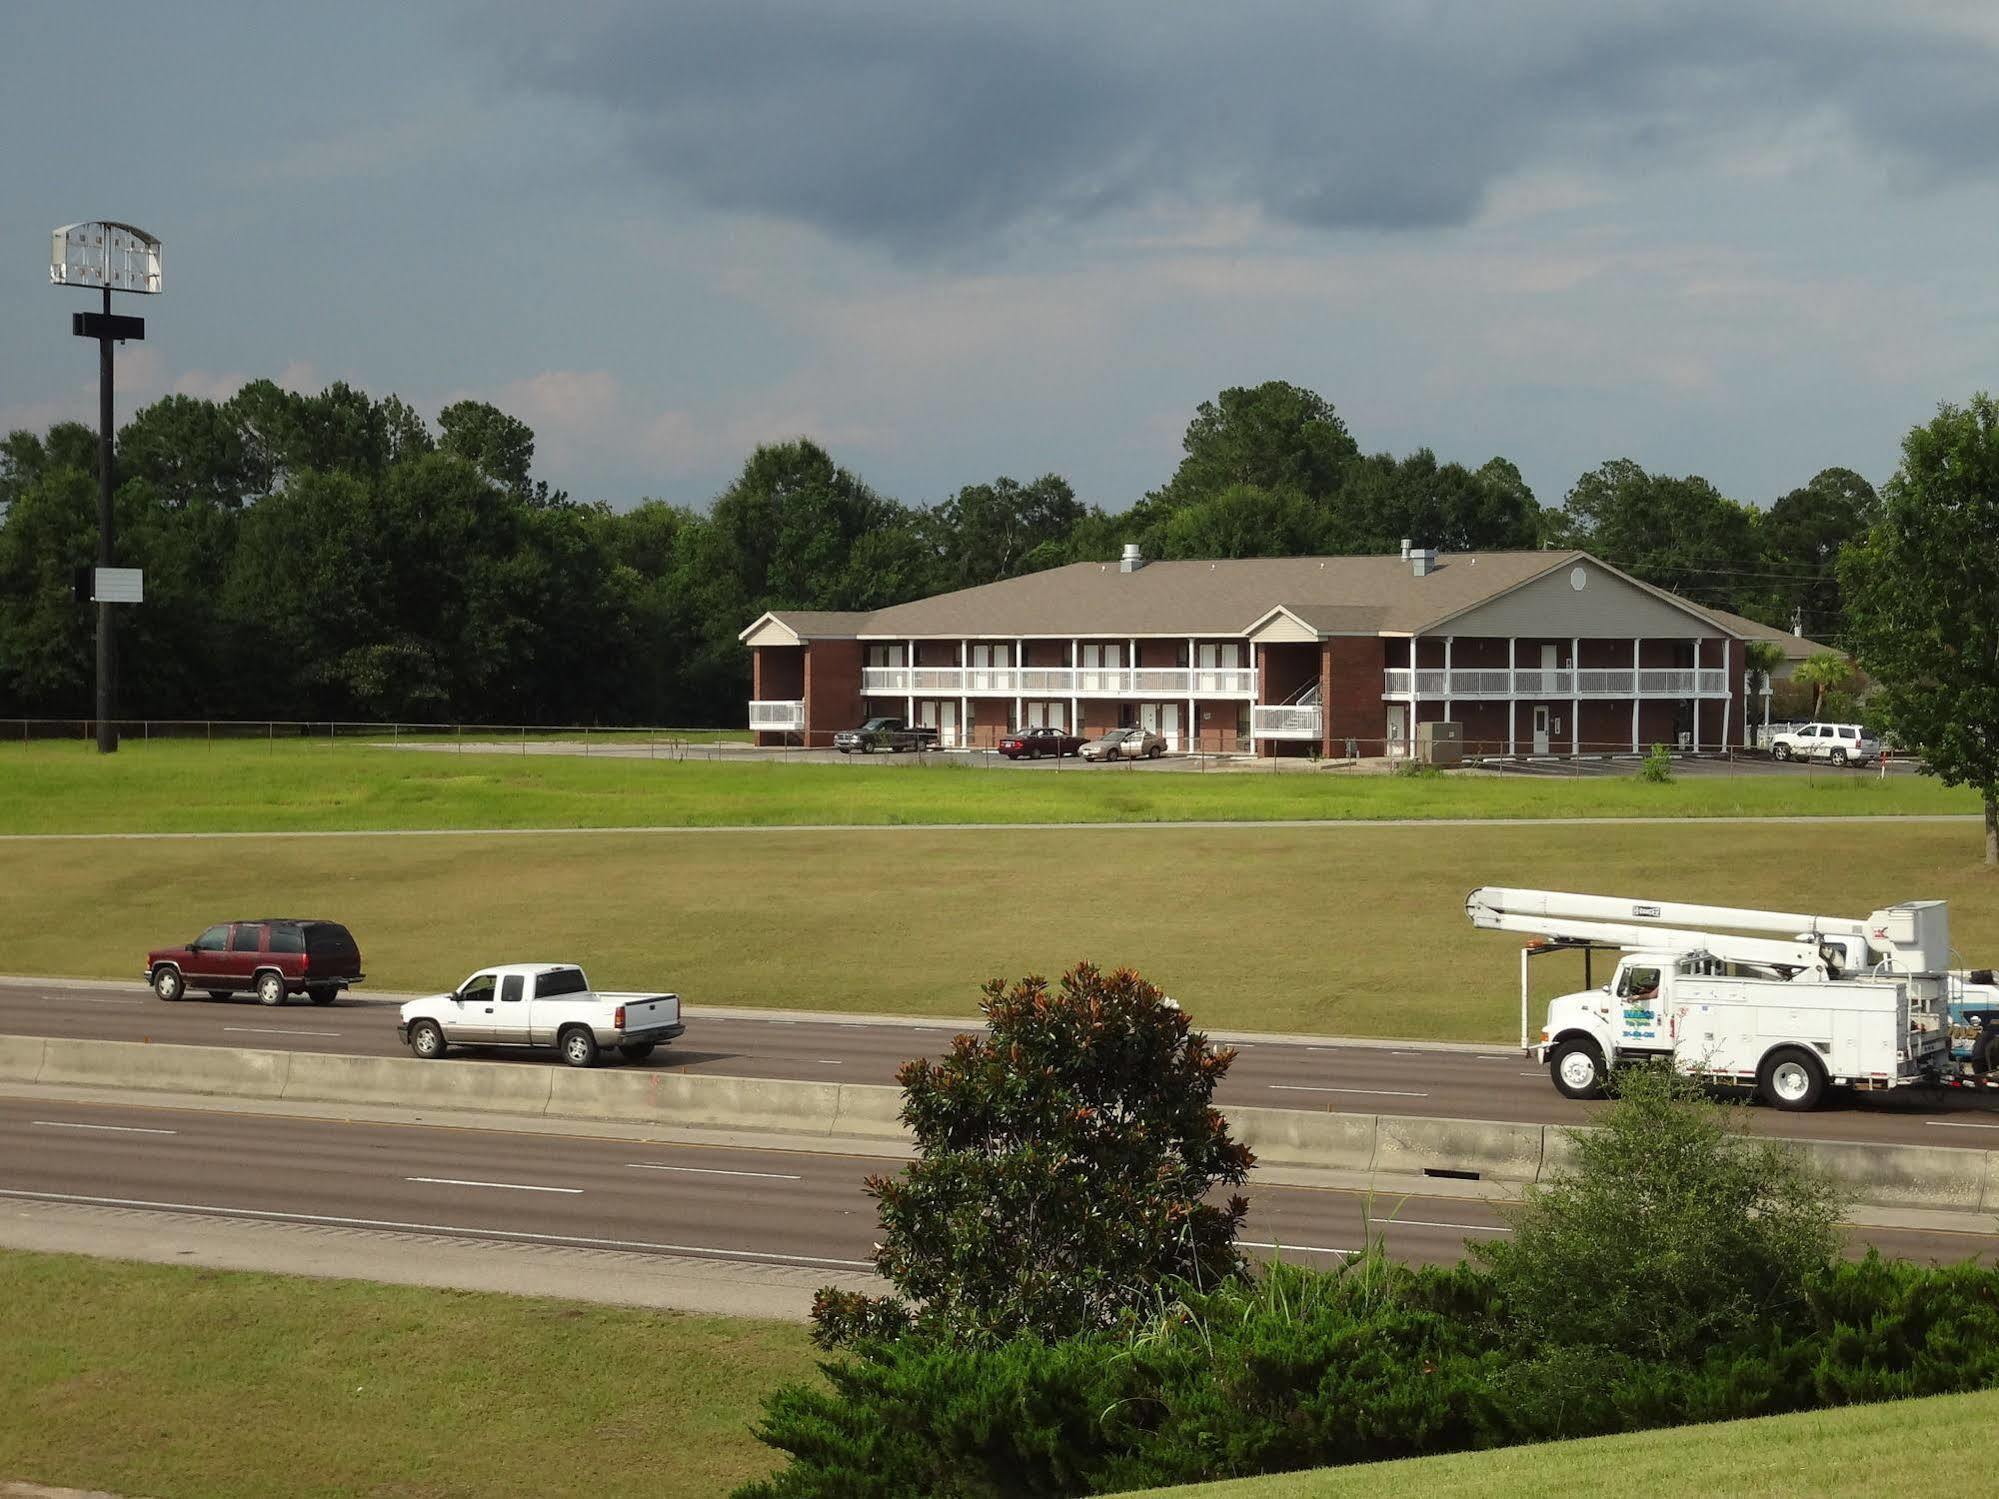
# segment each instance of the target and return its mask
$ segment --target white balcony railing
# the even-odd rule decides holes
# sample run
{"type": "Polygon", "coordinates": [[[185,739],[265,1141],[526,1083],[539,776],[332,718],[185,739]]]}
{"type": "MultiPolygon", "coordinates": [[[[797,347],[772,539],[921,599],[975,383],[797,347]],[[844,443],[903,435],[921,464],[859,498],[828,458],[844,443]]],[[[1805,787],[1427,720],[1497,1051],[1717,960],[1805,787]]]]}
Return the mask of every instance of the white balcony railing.
{"type": "Polygon", "coordinates": [[[776,732],[804,730],[805,725],[805,704],[801,701],[753,700],[749,703],[748,725],[751,730],[776,732]]]}
{"type": "Polygon", "coordinates": [[[1061,668],[1029,667],[864,667],[862,685],[864,695],[939,695],[1170,697],[1212,697],[1253,698],[1257,690],[1257,674],[1253,668],[1061,668]]]}
{"type": "Polygon", "coordinates": [[[1319,741],[1322,736],[1323,710],[1320,705],[1255,705],[1251,711],[1251,734],[1256,739],[1304,740],[1319,741]]]}
{"type": "MultiPolygon", "coordinates": [[[[1421,699],[1460,699],[1663,698],[1722,697],[1728,694],[1728,671],[1721,669],[1515,669],[1474,669],[1417,669],[1413,674],[1414,695],[1421,699]]],[[[1412,672],[1406,668],[1390,668],[1384,672],[1383,697],[1406,698],[1412,694],[1412,672]]]]}

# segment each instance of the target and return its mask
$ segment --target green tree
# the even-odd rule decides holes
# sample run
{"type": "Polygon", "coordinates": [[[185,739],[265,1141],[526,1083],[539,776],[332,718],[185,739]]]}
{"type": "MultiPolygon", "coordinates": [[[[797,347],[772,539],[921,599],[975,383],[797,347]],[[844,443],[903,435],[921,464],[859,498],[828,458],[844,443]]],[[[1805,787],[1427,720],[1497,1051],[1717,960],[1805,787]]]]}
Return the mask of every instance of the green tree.
{"type": "Polygon", "coordinates": [[[531,472],[535,447],[534,434],[529,426],[486,402],[463,400],[445,407],[439,415],[440,448],[467,461],[492,484],[525,499],[532,494],[531,472]]]}
{"type": "Polygon", "coordinates": [[[1246,483],[1231,486],[1177,510],[1166,518],[1154,549],[1159,557],[1174,559],[1248,558],[1308,554],[1315,546],[1318,516],[1310,502],[1294,492],[1271,492],[1246,483]]]}
{"type": "Polygon", "coordinates": [[[1142,499],[1130,514],[1134,531],[1141,531],[1183,507],[1240,485],[1322,499],[1335,491],[1345,468],[1358,454],[1358,447],[1330,403],[1312,391],[1280,381],[1268,381],[1254,387],[1231,387],[1199,405],[1183,436],[1184,456],[1169,484],[1142,499]]]}
{"type": "Polygon", "coordinates": [[[1540,507],[1513,464],[1497,457],[1475,472],[1456,464],[1439,464],[1431,450],[1421,449],[1399,461],[1383,453],[1349,465],[1339,491],[1328,504],[1322,544],[1325,551],[1361,555],[1394,552],[1402,539],[1446,551],[1531,549],[1538,541],[1542,524],[1540,507]]]}
{"type": "Polygon", "coordinates": [[[1473,1246],[1493,1275],[1503,1304],[1524,1333],[1548,1349],[1586,1348],[1668,1363],[1694,1363],[1714,1346],[1742,1339],[1750,1329],[1805,1315],[1811,1277],[1828,1269],[1840,1256],[1841,1195],[1831,1182],[1785,1144],[1758,1137],[1739,1122],[1740,1107],[1712,1102],[1699,1082],[1663,1063],[1624,1070],[1611,1108],[1594,1128],[1571,1133],[1575,1163],[1547,1184],[1531,1188],[1511,1217],[1512,1235],[1473,1246]]]}
{"type": "Polygon", "coordinates": [[[1767,714],[1768,695],[1775,673],[1786,660],[1783,647],[1771,640],[1750,640],[1745,647],[1745,667],[1753,682],[1753,690],[1764,697],[1767,714]]]}
{"type": "Polygon", "coordinates": [[[1885,491],[1882,514],[1862,544],[1843,552],[1839,575],[1848,604],[1848,636],[1861,666],[1878,684],[1875,702],[1886,730],[1947,785],[1973,786],[1983,796],[1987,866],[1999,866],[1999,586],[1999,403],[1982,391],[1963,407],[1945,402],[1932,422],[1913,428],[1904,439],[1901,465],[1885,491]]]}
{"type": "Polygon", "coordinates": [[[1235,1053],[1214,1048],[1176,1005],[1134,973],[1078,965],[1053,990],[1040,978],[985,986],[986,1034],[958,1036],[943,1060],[907,1062],[898,1073],[919,1158],[897,1177],[870,1179],[883,1233],[874,1261],[898,1296],[879,1300],[824,1290],[815,1311],[821,1342],[834,1343],[916,1322],[962,1340],[988,1344],[1023,1334],[1054,1338],[1109,1326],[1174,1278],[1209,1287],[1243,1270],[1234,1239],[1247,1207],[1239,1195],[1220,1205],[1207,1199],[1213,1187],[1241,1185],[1254,1156],[1234,1139],[1211,1100],[1235,1053]]]}
{"type": "Polygon", "coordinates": [[[1084,515],[1084,508],[1065,479],[1051,472],[1025,485],[1003,475],[990,483],[969,485],[925,514],[920,522],[937,557],[936,587],[948,589],[973,586],[1012,577],[1031,570],[1031,560],[1039,550],[1066,537],[1084,515]]]}
{"type": "Polygon", "coordinates": [[[1797,667],[1791,679],[1813,690],[1812,718],[1820,718],[1828,691],[1840,688],[1853,678],[1851,661],[1841,652],[1827,650],[1817,652],[1797,667]]]}
{"type": "Polygon", "coordinates": [[[117,436],[116,471],[121,482],[137,480],[150,484],[160,504],[172,509],[205,503],[234,508],[258,492],[241,427],[224,404],[182,395],[170,395],[138,411],[117,436]]]}
{"type": "Polygon", "coordinates": [[[1750,602],[1758,580],[1747,576],[1757,552],[1756,512],[1722,495],[1703,478],[1650,474],[1631,460],[1619,458],[1581,477],[1567,496],[1564,511],[1552,531],[1559,544],[1582,548],[1648,582],[1701,602],[1733,609],[1750,602]]]}
{"type": "Polygon", "coordinates": [[[1847,468],[1828,468],[1774,502],[1761,520],[1762,549],[1774,575],[1768,623],[1787,626],[1794,610],[1802,617],[1805,633],[1833,639],[1843,632],[1845,607],[1836,569],[1841,549],[1865,536],[1880,511],[1876,490],[1860,475],[1847,468]]]}

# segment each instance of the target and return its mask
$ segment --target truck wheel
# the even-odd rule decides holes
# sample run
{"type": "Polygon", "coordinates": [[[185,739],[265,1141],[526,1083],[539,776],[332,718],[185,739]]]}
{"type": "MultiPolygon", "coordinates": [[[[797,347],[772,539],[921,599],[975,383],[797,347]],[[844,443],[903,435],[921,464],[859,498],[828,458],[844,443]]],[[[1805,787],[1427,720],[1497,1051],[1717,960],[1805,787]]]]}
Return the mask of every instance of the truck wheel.
{"type": "Polygon", "coordinates": [[[653,1053],[656,1043],[652,1042],[622,1043],[618,1049],[622,1057],[629,1062],[643,1061],[653,1053]]]}
{"type": "Polygon", "coordinates": [[[255,985],[255,992],[259,1003],[266,1006],[282,1006],[286,1000],[286,987],[282,976],[274,972],[267,971],[257,977],[255,985]]]}
{"type": "Polygon", "coordinates": [[[338,989],[327,986],[314,986],[307,989],[307,995],[313,1005],[328,1006],[336,1003],[338,989]]]}
{"type": "Polygon", "coordinates": [[[1780,742],[1773,749],[1773,757],[1780,762],[1787,762],[1792,759],[1792,748],[1788,743],[1780,742]]]}
{"type": "Polygon", "coordinates": [[[169,965],[163,965],[155,971],[152,987],[158,998],[164,1001],[172,1002],[181,999],[185,993],[184,979],[178,970],[169,965]]]}
{"type": "Polygon", "coordinates": [[[599,1056],[599,1048],[592,1032],[584,1026],[574,1026],[561,1033],[558,1043],[563,1060],[573,1067],[586,1068],[595,1065],[599,1056]]]}
{"type": "Polygon", "coordinates": [[[837,751],[843,755],[848,755],[852,752],[850,748],[842,747],[837,751]]]}
{"type": "Polygon", "coordinates": [[[1566,1041],[1559,1044],[1550,1055],[1549,1065],[1551,1078],[1558,1091],[1566,1097],[1574,1099],[1591,1099],[1600,1097],[1604,1090],[1607,1071],[1602,1053],[1594,1041],[1585,1038],[1566,1041]]]}
{"type": "Polygon", "coordinates": [[[432,1060],[443,1056],[447,1049],[440,1028],[429,1020],[420,1020],[411,1025],[408,1035],[408,1044],[415,1057],[424,1060],[432,1060]]]}
{"type": "Polygon", "coordinates": [[[1774,1051],[1765,1058],[1758,1072],[1759,1093],[1767,1104],[1784,1111],[1806,1111],[1816,1108],[1823,1098],[1828,1083],[1823,1066],[1814,1054],[1797,1047],[1784,1047],[1774,1051]]]}
{"type": "Polygon", "coordinates": [[[1975,1071],[1981,1074],[1999,1072],[1999,1029],[1988,1029],[1974,1044],[1972,1060],[1975,1071]]]}
{"type": "Polygon", "coordinates": [[[1830,752],[1829,759],[1834,766],[1843,767],[1848,763],[1847,751],[1843,748],[1836,747],[1830,752]]]}

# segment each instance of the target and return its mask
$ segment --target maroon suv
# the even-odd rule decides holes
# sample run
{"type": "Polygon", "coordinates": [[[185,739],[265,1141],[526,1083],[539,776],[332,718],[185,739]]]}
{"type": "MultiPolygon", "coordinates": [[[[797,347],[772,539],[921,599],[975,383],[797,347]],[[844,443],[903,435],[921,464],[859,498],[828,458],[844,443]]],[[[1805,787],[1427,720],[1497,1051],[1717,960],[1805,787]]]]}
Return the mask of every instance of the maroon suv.
{"type": "Polygon", "coordinates": [[[213,999],[237,992],[254,992],[260,1004],[281,1006],[291,994],[303,993],[318,1005],[332,1004],[340,991],[364,978],[356,941],[343,925],[329,921],[308,919],[267,919],[215,925],[185,945],[149,952],[145,977],[161,1000],[181,1000],[190,989],[206,991],[213,999]]]}

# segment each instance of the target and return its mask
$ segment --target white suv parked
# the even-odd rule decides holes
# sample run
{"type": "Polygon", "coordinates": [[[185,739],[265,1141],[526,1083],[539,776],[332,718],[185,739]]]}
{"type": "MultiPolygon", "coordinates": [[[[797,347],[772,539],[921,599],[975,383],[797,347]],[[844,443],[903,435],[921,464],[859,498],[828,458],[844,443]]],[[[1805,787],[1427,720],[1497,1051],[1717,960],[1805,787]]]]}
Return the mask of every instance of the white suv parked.
{"type": "Polygon", "coordinates": [[[1772,739],[1771,750],[1775,759],[1782,761],[1797,759],[1823,759],[1835,765],[1862,764],[1880,757],[1881,743],[1860,725],[1816,722],[1776,734],[1772,739]]]}

